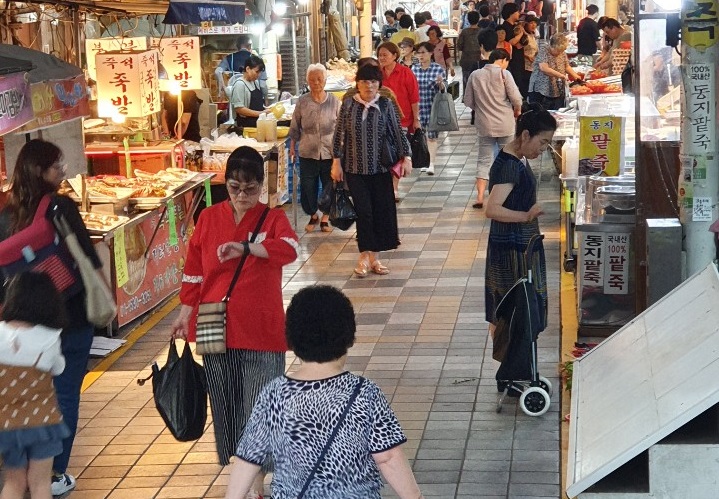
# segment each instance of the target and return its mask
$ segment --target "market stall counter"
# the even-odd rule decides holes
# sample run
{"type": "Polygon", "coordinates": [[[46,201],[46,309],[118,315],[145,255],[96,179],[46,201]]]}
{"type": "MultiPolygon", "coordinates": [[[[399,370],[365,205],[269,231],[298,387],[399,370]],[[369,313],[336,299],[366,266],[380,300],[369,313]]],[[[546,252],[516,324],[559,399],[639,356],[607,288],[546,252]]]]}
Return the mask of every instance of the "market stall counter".
{"type": "Polygon", "coordinates": [[[113,325],[115,329],[125,325],[159,305],[179,289],[189,240],[194,228],[193,214],[204,200],[214,173],[193,173],[189,179],[163,198],[147,198],[139,204],[131,204],[131,217],[94,211],[82,212],[104,266],[109,270],[118,309],[118,315],[113,325]]]}

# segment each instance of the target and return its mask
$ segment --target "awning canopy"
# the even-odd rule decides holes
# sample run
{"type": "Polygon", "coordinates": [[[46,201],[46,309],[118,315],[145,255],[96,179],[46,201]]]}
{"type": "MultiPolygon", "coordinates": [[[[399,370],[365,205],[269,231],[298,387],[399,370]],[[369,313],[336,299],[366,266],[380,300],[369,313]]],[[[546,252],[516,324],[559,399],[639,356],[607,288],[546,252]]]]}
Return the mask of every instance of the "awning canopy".
{"type": "Polygon", "coordinates": [[[188,0],[171,0],[164,18],[163,23],[168,24],[198,25],[207,21],[229,24],[244,23],[245,19],[245,2],[232,0],[206,0],[202,1],[188,0]]]}
{"type": "MultiPolygon", "coordinates": [[[[46,0],[24,0],[24,3],[42,4],[47,3],[55,4],[95,12],[112,12],[128,14],[137,14],[141,15],[150,14],[163,14],[167,11],[168,0],[53,0],[49,2],[46,0]]],[[[9,2],[6,0],[0,0],[0,6],[5,6],[9,2]]]]}

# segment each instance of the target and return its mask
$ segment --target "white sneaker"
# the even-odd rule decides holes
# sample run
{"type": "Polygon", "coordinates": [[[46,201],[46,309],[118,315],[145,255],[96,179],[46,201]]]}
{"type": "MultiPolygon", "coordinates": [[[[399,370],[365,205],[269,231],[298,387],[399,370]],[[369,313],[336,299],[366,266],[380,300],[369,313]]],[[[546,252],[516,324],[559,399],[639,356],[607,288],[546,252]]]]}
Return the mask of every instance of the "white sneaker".
{"type": "Polygon", "coordinates": [[[51,487],[51,491],[53,496],[59,496],[64,494],[74,489],[76,485],[76,479],[72,475],[65,473],[60,474],[53,474],[52,478],[51,487]]]}
{"type": "Polygon", "coordinates": [[[434,171],[434,165],[430,165],[426,170],[426,173],[431,176],[433,176],[435,172],[434,171]]]}
{"type": "Polygon", "coordinates": [[[428,169],[427,167],[422,167],[421,169],[420,167],[420,172],[422,173],[426,173],[428,169]]]}

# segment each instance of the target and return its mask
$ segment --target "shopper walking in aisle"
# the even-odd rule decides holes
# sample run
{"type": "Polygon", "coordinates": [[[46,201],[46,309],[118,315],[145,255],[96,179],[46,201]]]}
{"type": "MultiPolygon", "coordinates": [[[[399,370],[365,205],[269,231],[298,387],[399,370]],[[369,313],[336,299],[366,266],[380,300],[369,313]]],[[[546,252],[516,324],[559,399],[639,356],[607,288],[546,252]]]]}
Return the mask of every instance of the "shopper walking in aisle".
{"type": "Polygon", "coordinates": [[[495,29],[497,25],[494,19],[490,14],[490,8],[488,4],[481,4],[478,10],[480,16],[479,20],[477,24],[480,29],[495,29]]]}
{"type": "Polygon", "coordinates": [[[417,36],[418,43],[424,42],[429,40],[427,32],[431,25],[427,23],[423,13],[418,12],[414,14],[415,32],[417,36]]]}
{"type": "Polygon", "coordinates": [[[401,65],[411,68],[412,65],[417,63],[418,59],[415,55],[415,44],[411,38],[406,38],[400,42],[399,47],[401,54],[399,61],[401,65]]]}
{"type": "Polygon", "coordinates": [[[384,13],[386,23],[383,25],[381,33],[381,42],[389,41],[390,37],[399,30],[399,25],[397,21],[395,12],[392,10],[386,10],[384,13]]]}
{"type": "MultiPolygon", "coordinates": [[[[419,90],[419,101],[420,123],[422,128],[427,130],[429,122],[432,104],[435,96],[438,92],[446,90],[446,72],[440,65],[432,61],[432,52],[434,48],[430,42],[419,43],[416,52],[419,63],[412,66],[412,71],[417,79],[419,90]]],[[[429,167],[420,169],[430,175],[434,175],[435,162],[438,146],[438,132],[434,131],[427,131],[426,135],[428,140],[427,144],[430,156],[430,162],[429,167]]]]}
{"type": "MultiPolygon", "coordinates": [[[[390,37],[390,42],[397,45],[404,39],[408,37],[412,39],[416,45],[418,41],[418,37],[416,33],[412,30],[414,26],[412,19],[409,15],[405,14],[398,21],[400,29],[390,37]]],[[[382,46],[382,43],[378,48],[382,46]]]]}
{"type": "MultiPolygon", "coordinates": [[[[19,152],[13,174],[8,203],[0,213],[0,241],[8,240],[30,225],[38,209],[45,209],[43,215],[50,221],[56,216],[62,216],[77,237],[81,247],[100,274],[102,265],[75,203],[68,197],[55,194],[65,176],[66,166],[61,149],[52,143],[37,138],[26,143],[19,152]]],[[[75,478],[67,470],[77,427],[82,383],[85,375],[94,334],[94,326],[88,322],[85,301],[85,291],[81,278],[78,274],[73,276],[73,285],[63,290],[67,322],[61,334],[61,351],[66,360],[66,369],[54,378],[54,384],[57,394],[59,407],[70,433],[63,441],[63,451],[55,457],[53,465],[52,488],[53,495],[60,495],[75,488],[75,478]]]]}
{"type": "Polygon", "coordinates": [[[467,18],[469,23],[469,27],[462,30],[457,39],[457,49],[461,52],[459,64],[462,69],[463,87],[466,92],[467,80],[472,72],[477,68],[477,64],[480,58],[480,50],[478,38],[479,29],[478,25],[480,14],[475,11],[467,13],[467,18]]]}
{"type": "Polygon", "coordinates": [[[48,479],[52,472],[53,458],[63,451],[63,440],[71,434],[61,417],[51,377],[61,374],[65,366],[65,360],[61,352],[61,328],[66,324],[62,297],[48,275],[34,272],[23,272],[13,277],[8,284],[2,309],[0,327],[0,368],[3,374],[3,397],[0,403],[0,453],[4,467],[1,499],[21,499],[29,489],[31,499],[50,499],[52,495],[51,483],[48,479]]]}
{"type": "MultiPolygon", "coordinates": [[[[485,312],[490,334],[493,335],[496,324],[495,312],[497,305],[519,278],[525,275],[525,252],[531,237],[540,233],[538,219],[543,213],[542,205],[537,202],[537,188],[536,179],[527,161],[539,157],[548,146],[558,125],[552,115],[537,105],[530,105],[529,109],[521,115],[517,121],[515,138],[500,151],[490,170],[489,195],[487,202],[486,215],[491,221],[486,260],[485,287],[485,312]]],[[[547,307],[546,269],[543,245],[539,242],[535,245],[530,259],[533,272],[533,286],[539,303],[541,331],[546,325],[547,307]]]]}
{"type": "MultiPolygon", "coordinates": [[[[227,465],[243,432],[258,395],[266,383],[284,372],[286,345],[284,334],[284,317],[282,293],[282,267],[297,259],[298,241],[283,210],[271,210],[259,201],[264,175],[263,157],[251,147],[244,146],[235,150],[228,159],[225,173],[226,185],[231,199],[203,210],[190,240],[180,293],[181,309],[172,326],[172,337],[195,341],[197,308],[199,303],[219,303],[227,293],[241,257],[248,256],[227,303],[226,324],[226,353],[203,355],[206,372],[218,458],[220,465],[227,465]],[[258,229],[262,216],[266,217],[258,229]]],[[[252,492],[247,498],[261,497],[264,473],[271,471],[271,463],[267,463],[252,487],[252,492]]]]}
{"type": "Polygon", "coordinates": [[[332,159],[332,140],[341,102],[334,95],[325,91],[327,71],[323,64],[312,64],[307,68],[306,79],[310,92],[301,96],[296,104],[289,133],[290,139],[290,159],[294,164],[296,144],[299,140],[299,152],[301,205],[306,214],[310,215],[310,219],[304,230],[312,232],[318,224],[324,233],[332,230],[328,222],[328,214],[323,214],[321,219],[317,216],[318,182],[319,180],[324,191],[332,181],[330,175],[332,159]]]}
{"type": "Polygon", "coordinates": [[[527,44],[524,48],[524,59],[525,57],[524,73],[521,82],[517,82],[521,94],[524,99],[526,99],[528,94],[529,83],[538,51],[538,45],[535,34],[538,24],[538,18],[531,15],[526,15],[524,22],[524,29],[527,35],[527,44]]]}
{"type": "Polygon", "coordinates": [[[309,498],[381,498],[382,475],[400,498],[419,499],[423,497],[402,449],[402,444],[407,440],[396,417],[379,387],[370,380],[348,372],[345,367],[348,350],[354,344],[356,327],[353,307],[349,299],[339,290],[330,286],[311,286],[301,290],[293,297],[287,310],[286,334],[288,343],[302,363],[294,373],[273,380],[263,391],[254,409],[246,431],[237,448],[238,459],[232,469],[225,499],[241,499],[263,462],[271,457],[276,464],[272,486],[274,499],[287,499],[301,496],[309,498]]]}
{"type": "Polygon", "coordinates": [[[427,32],[429,38],[429,42],[433,48],[433,60],[442,67],[448,75],[453,77],[455,75],[454,62],[447,44],[445,40],[442,39],[443,34],[441,30],[438,26],[431,26],[427,32]]]}
{"type": "Polygon", "coordinates": [[[528,91],[528,102],[541,105],[545,110],[556,110],[565,105],[565,81],[569,79],[580,80],[579,76],[570,65],[566,53],[568,42],[567,37],[561,33],[554,34],[548,44],[542,43],[534,63],[534,70],[531,76],[528,91]]]}
{"type": "Polygon", "coordinates": [[[525,65],[524,52],[524,48],[527,44],[527,36],[524,30],[523,25],[519,22],[520,12],[519,6],[514,3],[507,3],[502,7],[501,16],[504,21],[502,24],[506,33],[506,40],[513,49],[509,52],[511,56],[510,64],[508,69],[514,78],[515,82],[519,85],[524,77],[525,65]]]}
{"type": "Polygon", "coordinates": [[[521,113],[522,97],[507,67],[509,63],[509,55],[504,49],[495,49],[490,55],[488,65],[472,73],[464,99],[464,103],[475,111],[478,140],[478,152],[476,181],[477,199],[472,208],[481,209],[484,205],[484,199],[491,166],[498,152],[512,140],[515,130],[515,118],[521,113]]]}
{"type": "MultiPolygon", "coordinates": [[[[379,46],[377,51],[379,63],[383,76],[381,83],[394,92],[399,106],[402,112],[401,125],[405,132],[411,132],[420,127],[419,110],[419,90],[417,80],[410,69],[398,64],[399,50],[394,43],[384,43],[379,46]]],[[[398,187],[400,178],[393,177],[394,195],[395,201],[399,201],[398,187]]]]}
{"type": "Polygon", "coordinates": [[[405,133],[402,129],[395,108],[387,98],[380,96],[378,92],[383,80],[382,70],[366,63],[357,70],[356,78],[358,93],[351,98],[343,100],[333,140],[332,178],[338,182],[346,181],[351,193],[357,215],[357,243],[360,254],[354,273],[359,277],[366,277],[370,271],[380,275],[389,274],[389,269],[379,261],[379,252],[397,248],[399,242],[396,207],[393,201],[392,175],[388,169],[380,165],[381,150],[385,140],[389,140],[391,145],[399,150],[400,158],[404,158],[402,165],[403,177],[411,174],[411,149],[405,133]]]}

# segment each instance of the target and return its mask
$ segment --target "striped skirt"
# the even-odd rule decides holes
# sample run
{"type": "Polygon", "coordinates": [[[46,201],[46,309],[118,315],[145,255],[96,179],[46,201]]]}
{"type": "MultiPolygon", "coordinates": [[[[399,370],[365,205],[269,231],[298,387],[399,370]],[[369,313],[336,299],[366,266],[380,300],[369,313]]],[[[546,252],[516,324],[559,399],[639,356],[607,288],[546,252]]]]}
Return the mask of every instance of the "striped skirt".
{"type": "MultiPolygon", "coordinates": [[[[210,354],[202,356],[206,372],[217,452],[220,464],[224,466],[229,464],[230,457],[234,455],[259,393],[268,382],[284,373],[285,363],[285,352],[254,351],[239,349],[227,349],[226,354],[210,354]]],[[[263,468],[264,472],[272,471],[268,462],[263,468]]]]}

